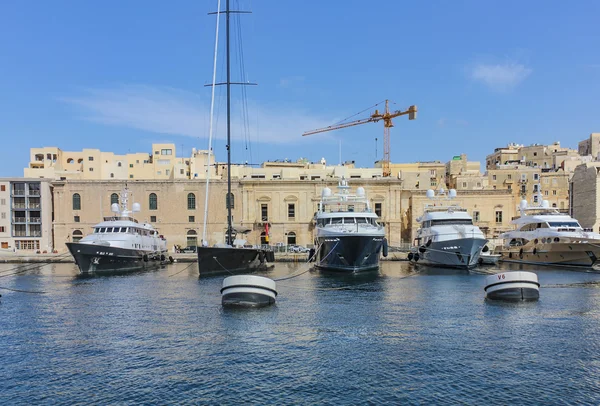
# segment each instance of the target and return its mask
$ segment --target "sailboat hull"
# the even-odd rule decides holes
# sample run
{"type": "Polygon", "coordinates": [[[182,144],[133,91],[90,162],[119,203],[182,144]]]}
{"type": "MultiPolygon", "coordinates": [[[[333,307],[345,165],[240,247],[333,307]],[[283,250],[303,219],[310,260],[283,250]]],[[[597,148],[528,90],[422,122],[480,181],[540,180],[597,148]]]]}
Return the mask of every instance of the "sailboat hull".
{"type": "Polygon", "coordinates": [[[261,249],[245,248],[223,247],[198,247],[197,253],[198,261],[198,266],[200,275],[215,274],[226,274],[230,273],[235,274],[252,272],[262,267],[266,266],[266,262],[272,253],[261,249]]]}

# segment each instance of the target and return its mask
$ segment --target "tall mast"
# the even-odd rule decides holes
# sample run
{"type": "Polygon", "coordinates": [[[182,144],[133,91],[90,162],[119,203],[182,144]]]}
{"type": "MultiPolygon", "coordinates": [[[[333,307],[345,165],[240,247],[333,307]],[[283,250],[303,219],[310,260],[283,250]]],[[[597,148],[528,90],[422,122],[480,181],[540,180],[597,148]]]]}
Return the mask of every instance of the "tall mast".
{"type": "Polygon", "coordinates": [[[228,239],[228,244],[233,245],[232,236],[231,202],[231,147],[230,108],[230,103],[231,99],[230,94],[230,86],[231,84],[230,77],[230,15],[229,0],[226,0],[226,65],[227,75],[226,79],[227,85],[227,135],[227,179],[228,189],[226,201],[227,203],[227,221],[228,227],[227,231],[228,239]]]}

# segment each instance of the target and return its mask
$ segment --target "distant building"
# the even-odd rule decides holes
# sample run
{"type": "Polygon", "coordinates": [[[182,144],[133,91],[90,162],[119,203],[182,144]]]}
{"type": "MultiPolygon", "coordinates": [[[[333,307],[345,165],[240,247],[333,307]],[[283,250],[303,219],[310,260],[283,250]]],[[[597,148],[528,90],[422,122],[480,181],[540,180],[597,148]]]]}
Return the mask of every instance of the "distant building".
{"type": "Polygon", "coordinates": [[[13,178],[0,179],[0,250],[43,252],[52,252],[54,248],[52,234],[52,214],[53,210],[52,199],[52,190],[50,180],[43,179],[13,178]]]}

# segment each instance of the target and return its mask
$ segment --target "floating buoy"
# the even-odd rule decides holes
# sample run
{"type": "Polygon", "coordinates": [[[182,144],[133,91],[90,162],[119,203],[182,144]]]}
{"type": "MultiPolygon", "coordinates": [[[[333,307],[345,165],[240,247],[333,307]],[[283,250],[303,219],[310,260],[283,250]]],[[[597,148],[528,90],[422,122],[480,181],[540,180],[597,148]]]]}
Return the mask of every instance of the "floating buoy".
{"type": "Polygon", "coordinates": [[[265,277],[253,275],[237,275],[224,278],[221,291],[222,297],[222,306],[245,307],[261,307],[270,305],[274,303],[277,295],[276,284],[273,280],[265,277]]]}
{"type": "Polygon", "coordinates": [[[486,293],[486,298],[493,300],[506,300],[510,301],[533,300],[539,299],[539,284],[537,275],[532,272],[518,271],[510,272],[500,273],[486,277],[486,285],[484,289],[486,293]]]}

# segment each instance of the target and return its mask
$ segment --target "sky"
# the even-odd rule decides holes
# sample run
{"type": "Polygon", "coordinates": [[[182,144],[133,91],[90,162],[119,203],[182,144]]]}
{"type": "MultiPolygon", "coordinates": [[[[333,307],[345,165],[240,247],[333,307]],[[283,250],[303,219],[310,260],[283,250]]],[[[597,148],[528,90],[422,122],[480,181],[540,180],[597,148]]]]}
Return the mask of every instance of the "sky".
{"type": "MultiPolygon", "coordinates": [[[[232,89],[232,161],[257,164],[267,160],[305,158],[317,162],[323,157],[330,163],[350,160],[366,168],[383,155],[383,124],[379,122],[303,137],[302,132],[368,116],[379,102],[389,98],[392,111],[418,105],[418,119],[396,118],[391,133],[391,162],[446,161],[464,152],[470,160],[482,161],[496,148],[511,142],[523,144],[558,142],[573,149],[591,133],[600,131],[600,32],[597,28],[600,3],[596,1],[481,1],[319,1],[231,0],[232,9],[253,11],[231,16],[232,81],[258,84],[232,89]]],[[[22,176],[32,147],[55,146],[70,152],[89,147],[117,153],[151,152],[151,142],[173,142],[179,156],[189,156],[192,148],[208,148],[211,90],[215,33],[217,1],[107,0],[101,2],[56,0],[44,2],[0,1],[0,138],[4,147],[0,177],[22,176]]],[[[225,161],[225,88],[216,87],[213,147],[218,161],[225,161]]],[[[225,81],[225,18],[221,16],[216,81],[225,81]]]]}

